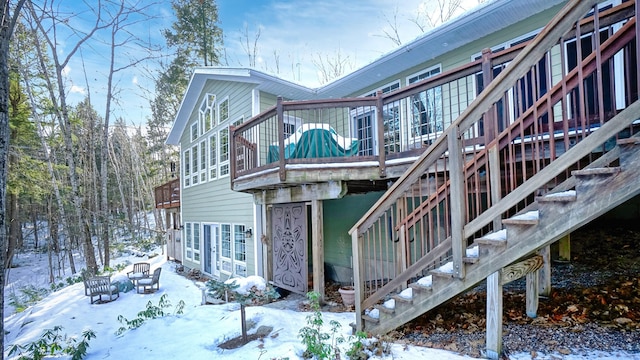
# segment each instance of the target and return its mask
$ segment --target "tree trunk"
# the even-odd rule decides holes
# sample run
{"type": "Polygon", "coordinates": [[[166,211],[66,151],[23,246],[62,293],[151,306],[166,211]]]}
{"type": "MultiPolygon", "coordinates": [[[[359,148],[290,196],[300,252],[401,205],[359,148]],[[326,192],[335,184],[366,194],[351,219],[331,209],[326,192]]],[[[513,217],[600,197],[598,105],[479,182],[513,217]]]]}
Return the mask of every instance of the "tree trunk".
{"type": "Polygon", "coordinates": [[[17,247],[18,241],[18,233],[20,230],[19,221],[16,219],[18,210],[18,206],[17,195],[9,193],[7,197],[8,199],[8,206],[6,210],[7,218],[9,225],[8,243],[6,249],[4,267],[6,269],[10,269],[13,258],[17,247]]]}
{"type": "MultiPolygon", "coordinates": [[[[7,222],[5,208],[6,210],[6,204],[7,166],[9,150],[9,116],[8,105],[9,83],[8,61],[9,45],[10,40],[14,26],[17,20],[17,16],[25,0],[19,0],[14,9],[11,15],[12,7],[9,0],[0,2],[0,12],[1,16],[0,31],[0,263],[3,267],[0,271],[0,284],[4,284],[5,280],[5,250],[7,246],[6,242],[7,236],[6,230],[7,222]]],[[[0,286],[0,332],[4,335],[4,298],[5,290],[4,286],[0,286]]],[[[4,336],[0,336],[0,348],[4,349],[4,336]]],[[[4,359],[4,350],[0,354],[0,360],[4,359]]]]}
{"type": "Polygon", "coordinates": [[[34,232],[34,246],[37,251],[38,248],[39,239],[38,234],[38,225],[36,212],[34,208],[33,202],[31,202],[31,206],[30,207],[33,226],[34,232]]]}

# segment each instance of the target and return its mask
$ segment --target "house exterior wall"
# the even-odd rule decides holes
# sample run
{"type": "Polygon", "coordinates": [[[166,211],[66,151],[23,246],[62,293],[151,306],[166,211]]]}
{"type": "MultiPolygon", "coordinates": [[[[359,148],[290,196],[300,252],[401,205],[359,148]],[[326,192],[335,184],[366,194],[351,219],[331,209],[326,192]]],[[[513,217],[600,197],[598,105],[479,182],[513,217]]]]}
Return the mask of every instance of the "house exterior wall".
{"type": "MultiPolygon", "coordinates": [[[[209,162],[211,155],[211,135],[216,134],[216,142],[220,145],[222,135],[229,125],[250,118],[252,114],[251,85],[224,81],[208,81],[200,94],[197,104],[201,104],[208,94],[216,95],[216,116],[220,117],[220,103],[228,101],[228,118],[218,125],[212,126],[210,130],[202,130],[196,141],[191,141],[191,125],[200,120],[200,105],[193,110],[181,138],[182,155],[184,159],[185,150],[194,149],[194,145],[200,144],[207,147],[205,159],[205,180],[199,179],[198,183],[187,185],[183,180],[181,192],[183,230],[183,264],[188,268],[200,270],[211,275],[217,275],[216,262],[220,268],[219,277],[224,278],[234,275],[250,275],[256,273],[254,246],[255,237],[244,237],[244,261],[236,260],[236,253],[241,246],[235,243],[236,238],[244,236],[239,232],[254,227],[254,216],[252,195],[231,191],[229,175],[222,175],[219,158],[216,162],[217,178],[212,178],[211,169],[215,167],[209,162]],[[205,267],[205,226],[211,225],[211,240],[215,242],[216,258],[211,260],[211,267],[205,267]],[[228,243],[231,247],[226,260],[218,257],[223,255],[222,238],[228,234],[231,238],[228,243]],[[246,269],[246,273],[237,274],[237,265],[246,269]],[[196,250],[194,239],[196,231],[199,238],[199,243],[196,250]]],[[[202,157],[198,162],[202,166],[202,157]]],[[[216,152],[221,153],[219,147],[216,152]]]]}
{"type": "Polygon", "coordinates": [[[348,195],[341,199],[327,200],[323,202],[324,249],[325,263],[326,268],[325,275],[328,279],[342,283],[348,283],[352,282],[352,258],[351,238],[348,232],[354,223],[358,221],[383,194],[383,192],[373,192],[365,194],[348,195]]]}

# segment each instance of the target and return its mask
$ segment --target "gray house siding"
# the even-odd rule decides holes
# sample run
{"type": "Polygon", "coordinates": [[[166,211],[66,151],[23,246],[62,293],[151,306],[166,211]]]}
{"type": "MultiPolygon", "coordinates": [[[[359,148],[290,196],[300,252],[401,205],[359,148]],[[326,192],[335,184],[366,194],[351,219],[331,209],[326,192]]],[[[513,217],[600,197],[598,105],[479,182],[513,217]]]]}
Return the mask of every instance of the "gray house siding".
{"type": "MultiPolygon", "coordinates": [[[[239,226],[244,229],[254,228],[253,203],[251,195],[231,191],[229,175],[222,175],[220,169],[216,168],[218,177],[211,180],[210,147],[206,152],[206,181],[199,181],[198,184],[185,187],[184,180],[182,186],[182,223],[200,226],[199,262],[192,254],[191,259],[184,255],[183,262],[186,267],[205,271],[205,262],[203,236],[204,236],[203,225],[229,226],[233,235],[230,243],[234,242],[234,230],[239,226]]],[[[228,117],[224,122],[214,126],[208,131],[203,133],[192,143],[191,138],[191,126],[194,122],[199,121],[199,105],[191,112],[189,121],[181,137],[182,152],[203,141],[209,141],[212,134],[217,133],[217,142],[221,141],[222,134],[230,123],[250,119],[252,106],[251,91],[253,86],[249,84],[221,81],[208,81],[201,92],[197,104],[201,104],[207,94],[215,94],[217,116],[220,117],[219,103],[228,101],[228,117]]],[[[254,237],[245,239],[245,261],[235,261],[235,244],[231,246],[230,263],[230,273],[223,270],[220,274],[221,279],[235,274],[235,263],[246,265],[246,275],[256,274],[254,237]]],[[[183,254],[188,255],[187,226],[183,230],[183,254]]],[[[216,245],[219,256],[222,251],[222,247],[220,243],[216,245]]],[[[212,274],[216,264],[212,264],[212,274]]],[[[201,165],[203,159],[198,159],[201,165]]]]}

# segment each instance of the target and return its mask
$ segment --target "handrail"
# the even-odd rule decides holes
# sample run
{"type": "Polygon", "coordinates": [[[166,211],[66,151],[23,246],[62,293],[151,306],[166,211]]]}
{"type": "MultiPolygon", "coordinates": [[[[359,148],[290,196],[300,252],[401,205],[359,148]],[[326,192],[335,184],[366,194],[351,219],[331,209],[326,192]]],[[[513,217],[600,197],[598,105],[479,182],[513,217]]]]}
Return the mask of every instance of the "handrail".
{"type": "MultiPolygon", "coordinates": [[[[605,122],[601,97],[599,107],[600,129],[571,147],[567,144],[563,155],[556,158],[554,148],[550,159],[552,164],[537,165],[533,175],[528,175],[526,168],[509,170],[521,173],[523,182],[514,190],[510,190],[502,197],[499,181],[492,178],[489,186],[489,176],[500,177],[500,151],[504,149],[525,156],[526,151],[544,151],[544,143],[525,144],[525,129],[537,129],[530,135],[543,134],[545,124],[550,146],[554,146],[555,120],[552,109],[558,102],[562,102],[562,118],[567,116],[566,98],[573,87],[570,82],[580,82],[579,94],[583,94],[582,82],[632,38],[636,19],[631,19],[625,26],[604,43],[595,46],[598,53],[581,60],[574,70],[526,109],[521,109],[523,114],[495,138],[489,138],[480,151],[470,154],[483,161],[465,163],[463,158],[464,134],[487,116],[489,109],[502,99],[509,90],[527,80],[526,74],[538,70],[534,66],[576,23],[580,23],[578,33],[587,23],[580,18],[598,3],[573,0],[567,4],[531,42],[485,88],[456,120],[435,140],[417,160],[349,231],[352,238],[354,281],[356,285],[356,328],[362,329],[362,310],[383,299],[390,291],[404,287],[408,281],[428,267],[436,265],[446,248],[453,260],[453,276],[465,278],[464,258],[468,239],[489,226],[496,226],[496,218],[516,208],[518,204],[556,177],[579,159],[589,155],[592,150],[631,124],[639,109],[640,102],[636,102],[609,122],[605,122]],[[399,255],[393,255],[398,261],[396,271],[391,276],[365,272],[365,260],[385,244],[383,240],[389,238],[388,233],[397,233],[400,240],[399,255]],[[440,199],[447,196],[451,198],[443,211],[449,222],[445,226],[449,236],[446,241],[421,243],[416,245],[404,244],[411,227],[421,226],[413,231],[415,237],[433,231],[431,223],[434,211],[442,206],[440,199]],[[435,183],[435,191],[428,190],[422,203],[406,205],[400,210],[393,208],[404,199],[423,199],[421,178],[441,159],[448,159],[448,167],[442,170],[445,177],[435,183]],[[486,175],[488,207],[472,217],[463,207],[470,201],[465,189],[486,175]],[[366,282],[383,280],[382,286],[373,286],[365,298],[366,282]],[[408,245],[421,250],[414,253],[407,252],[408,245]],[[397,219],[391,229],[385,219],[397,219]],[[417,186],[417,195],[406,195],[417,186]],[[480,169],[485,175],[474,175],[480,169]],[[416,257],[408,262],[406,256],[416,257]],[[546,123],[540,120],[546,116],[546,123]]],[[[576,111],[586,117],[586,108],[581,101],[576,111]]],[[[404,95],[398,92],[384,99],[401,99],[404,95]]],[[[602,78],[596,74],[597,85],[602,89],[602,78]]],[[[468,65],[472,67],[480,65],[480,60],[468,65]]],[[[581,124],[583,133],[587,123],[583,120],[581,124]]],[[[564,134],[569,134],[565,119],[564,134]]],[[[593,29],[599,29],[597,19],[593,29]]],[[[435,212],[437,222],[442,217],[435,212]]]]}
{"type": "Polygon", "coordinates": [[[483,92],[482,91],[469,106],[455,121],[420,157],[405,173],[372,207],[350,230],[349,233],[364,230],[362,224],[366,222],[368,218],[381,216],[381,208],[386,208],[406,190],[408,186],[421,176],[426,169],[444,154],[449,136],[453,133],[457,137],[472,126],[474,121],[480,119],[485,111],[494,103],[521,77],[537,62],[540,57],[550,49],[565,32],[569,30],[577,18],[581,17],[598,2],[596,0],[584,1],[573,0],[557,15],[551,21],[532,42],[529,46],[517,55],[512,64],[497,76],[483,92]]]}

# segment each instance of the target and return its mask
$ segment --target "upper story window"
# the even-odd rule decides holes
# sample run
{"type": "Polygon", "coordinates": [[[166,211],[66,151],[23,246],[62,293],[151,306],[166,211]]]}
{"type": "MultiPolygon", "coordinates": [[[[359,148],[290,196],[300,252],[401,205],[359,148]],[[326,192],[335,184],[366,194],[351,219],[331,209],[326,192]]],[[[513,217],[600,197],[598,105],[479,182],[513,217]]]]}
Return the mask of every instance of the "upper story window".
{"type": "Polygon", "coordinates": [[[206,94],[200,106],[199,113],[199,121],[202,134],[206,133],[212,129],[215,126],[217,118],[216,103],[216,96],[212,94],[206,94]]]}
{"type": "Polygon", "coordinates": [[[220,124],[226,122],[229,118],[229,102],[228,98],[221,101],[219,109],[220,120],[220,124]]]}
{"type": "Polygon", "coordinates": [[[400,81],[395,81],[371,92],[364,95],[362,96],[365,97],[369,97],[376,96],[378,91],[380,91],[384,94],[397,90],[400,88],[400,81]]]}
{"type": "MultiPolygon", "coordinates": [[[[230,168],[229,159],[230,144],[229,137],[230,101],[228,97],[222,98],[207,92],[198,108],[198,118],[189,127],[191,144],[183,150],[184,187],[205,183],[229,175],[230,168]]],[[[244,120],[242,117],[234,123],[235,126],[244,120]]]]}

